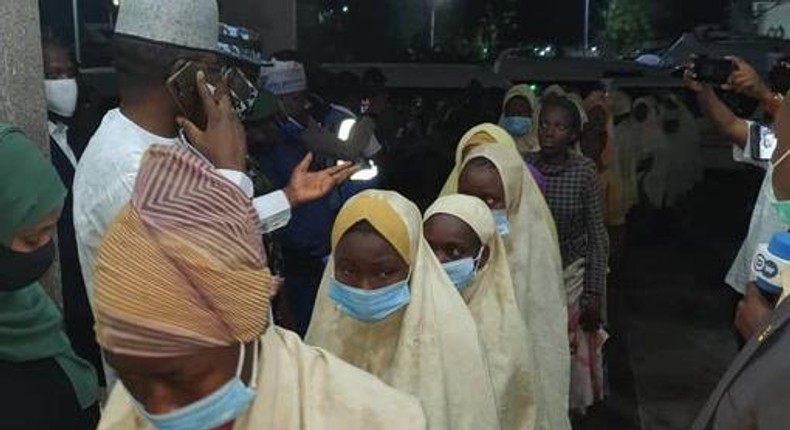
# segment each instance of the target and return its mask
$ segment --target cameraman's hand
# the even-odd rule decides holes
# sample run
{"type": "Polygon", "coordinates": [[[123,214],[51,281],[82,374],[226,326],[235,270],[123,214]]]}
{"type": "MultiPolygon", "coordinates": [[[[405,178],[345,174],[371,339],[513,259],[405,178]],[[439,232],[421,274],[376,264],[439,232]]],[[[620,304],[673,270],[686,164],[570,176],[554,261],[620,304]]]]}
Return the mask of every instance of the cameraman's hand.
{"type": "Polygon", "coordinates": [[[725,57],[734,63],[736,69],[729,77],[727,84],[723,85],[724,89],[736,91],[737,92],[759,100],[764,100],[772,97],[773,95],[770,89],[762,80],[753,67],[742,59],[735,57],[725,57]]]}
{"type": "Polygon", "coordinates": [[[224,82],[220,84],[212,95],[208,88],[205,75],[202,71],[197,71],[197,88],[207,119],[206,130],[200,130],[194,123],[183,117],[178,117],[177,122],[183,130],[190,144],[203,154],[216,168],[240,171],[245,171],[245,159],[247,152],[245,131],[234,110],[226,90],[226,86],[224,82]]]}
{"type": "Polygon", "coordinates": [[[696,56],[692,55],[689,62],[685,67],[683,79],[685,84],[688,89],[696,93],[700,93],[704,91],[713,89],[708,84],[698,81],[698,77],[693,67],[693,61],[696,56]]]}
{"type": "MultiPolygon", "coordinates": [[[[772,158],[772,162],[775,163],[790,150],[790,99],[785,99],[774,118],[775,120],[773,127],[777,140],[777,145],[772,158]]],[[[773,176],[773,188],[776,198],[780,200],[785,200],[790,199],[790,168],[788,168],[790,160],[785,160],[780,164],[775,166],[773,176]]]]}
{"type": "Polygon", "coordinates": [[[734,323],[736,328],[743,338],[747,340],[751,338],[762,325],[765,319],[772,310],[771,306],[768,302],[762,295],[754,283],[750,283],[747,287],[744,297],[738,304],[734,323]]]}

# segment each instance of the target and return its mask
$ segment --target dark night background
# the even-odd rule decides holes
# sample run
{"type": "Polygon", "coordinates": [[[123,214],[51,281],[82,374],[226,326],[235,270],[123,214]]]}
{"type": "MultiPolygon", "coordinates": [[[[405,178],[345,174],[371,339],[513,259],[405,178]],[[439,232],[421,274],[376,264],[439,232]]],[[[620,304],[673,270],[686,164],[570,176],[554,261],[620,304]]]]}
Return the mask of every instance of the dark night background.
{"type": "MultiPolygon", "coordinates": [[[[500,48],[512,47],[513,43],[528,44],[580,45],[583,38],[584,0],[296,0],[299,26],[299,46],[305,56],[318,61],[333,61],[366,60],[389,61],[402,60],[407,47],[412,46],[428,47],[430,3],[437,2],[437,39],[440,44],[453,45],[460,41],[473,39],[483,17],[487,16],[494,21],[501,19],[502,11],[514,11],[518,28],[500,48]],[[319,19],[319,15],[333,9],[334,13],[329,19],[319,19]],[[348,12],[341,13],[345,5],[348,12]]],[[[731,3],[749,3],[749,0],[619,0],[625,2],[642,2],[651,5],[650,18],[655,40],[673,41],[683,32],[703,24],[728,25],[731,3]]],[[[40,8],[47,12],[44,20],[63,40],[72,40],[71,21],[71,2],[59,0],[39,0],[40,8]]],[[[106,22],[112,8],[110,0],[79,0],[83,19],[90,22],[106,22]]],[[[604,25],[603,12],[611,0],[591,0],[591,41],[596,44],[604,25]]]]}
{"type": "MultiPolygon", "coordinates": [[[[583,38],[584,0],[525,0],[521,2],[521,18],[524,28],[524,36],[537,41],[555,41],[565,43],[578,43],[583,38]]],[[[673,38],[685,31],[702,24],[719,24],[727,22],[730,1],[726,0],[653,0],[653,23],[657,38],[673,38]]],[[[602,28],[601,12],[606,6],[607,0],[591,0],[591,17],[593,30],[602,28]]],[[[479,3],[472,0],[468,3],[479,3]]]]}
{"type": "MultiPolygon", "coordinates": [[[[345,56],[360,60],[395,60],[409,46],[419,45],[426,46],[429,39],[430,6],[431,0],[299,0],[300,48],[311,50],[319,46],[318,52],[310,53],[327,60],[343,61],[345,56]],[[332,19],[319,24],[315,16],[326,10],[338,11],[332,19]],[[338,13],[344,6],[348,7],[348,13],[338,13]]],[[[437,2],[437,40],[439,44],[453,45],[462,39],[473,39],[482,17],[495,21],[500,20],[504,11],[514,11],[518,29],[505,45],[550,43],[556,45],[580,45],[583,39],[584,0],[432,0],[437,2]]],[[[655,40],[672,41],[683,32],[704,24],[728,25],[731,0],[643,0],[650,5],[650,18],[655,40]]],[[[591,39],[594,44],[604,28],[603,12],[611,0],[591,0],[591,39]]]]}

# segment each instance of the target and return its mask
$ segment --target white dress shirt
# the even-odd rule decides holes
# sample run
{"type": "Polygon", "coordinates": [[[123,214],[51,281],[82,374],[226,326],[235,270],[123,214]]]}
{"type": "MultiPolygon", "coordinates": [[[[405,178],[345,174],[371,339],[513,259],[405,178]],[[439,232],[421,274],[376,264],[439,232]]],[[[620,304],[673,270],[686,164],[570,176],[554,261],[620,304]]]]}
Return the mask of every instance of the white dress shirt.
{"type": "Polygon", "coordinates": [[[48,120],[48,128],[50,137],[52,138],[72,165],[72,167],[76,169],[77,165],[77,158],[73,150],[68,143],[68,126],[61,122],[53,122],[52,120],[48,120]]]}
{"type": "MultiPolygon", "coordinates": [[[[91,139],[77,167],[74,183],[74,222],[80,263],[89,298],[92,304],[92,274],[93,262],[102,239],[117,214],[131,198],[143,154],[151,145],[179,145],[184,143],[178,138],[167,138],[155,135],[142,128],[123,115],[118,108],[106,112],[101,124],[91,139]]],[[[265,232],[276,230],[286,225],[290,219],[291,207],[283,191],[277,191],[252,200],[253,205],[259,215],[265,232]]],[[[219,173],[236,185],[247,195],[252,198],[253,192],[253,182],[242,172],[218,169],[219,173]]]]}

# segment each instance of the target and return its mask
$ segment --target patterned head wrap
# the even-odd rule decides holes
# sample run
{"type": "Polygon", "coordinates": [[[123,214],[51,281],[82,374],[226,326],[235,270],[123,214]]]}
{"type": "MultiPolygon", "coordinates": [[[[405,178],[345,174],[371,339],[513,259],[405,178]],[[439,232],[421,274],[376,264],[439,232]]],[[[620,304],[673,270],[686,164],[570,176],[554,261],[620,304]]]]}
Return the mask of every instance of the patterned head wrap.
{"type": "Polygon", "coordinates": [[[234,185],[215,173],[212,168],[187,151],[176,147],[154,146],[145,154],[131,201],[119,214],[105,237],[97,257],[95,272],[95,306],[97,339],[102,347],[113,352],[136,356],[161,357],[193,354],[202,349],[252,341],[264,332],[268,323],[270,273],[266,267],[259,222],[248,198],[234,185]]]}

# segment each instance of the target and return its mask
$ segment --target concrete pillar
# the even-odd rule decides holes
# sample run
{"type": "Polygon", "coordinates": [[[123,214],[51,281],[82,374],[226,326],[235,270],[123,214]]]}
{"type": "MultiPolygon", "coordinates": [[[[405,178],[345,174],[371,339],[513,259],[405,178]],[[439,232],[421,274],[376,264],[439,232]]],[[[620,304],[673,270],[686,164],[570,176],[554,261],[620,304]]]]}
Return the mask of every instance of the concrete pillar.
{"type": "MultiPolygon", "coordinates": [[[[38,4],[37,0],[0,0],[0,121],[20,127],[38,144],[45,155],[49,157],[49,140],[46,124],[46,112],[43,85],[43,61],[41,47],[38,4]]],[[[57,261],[43,280],[44,287],[56,303],[62,304],[59,274],[59,266],[57,261]]]]}
{"type": "Polygon", "coordinates": [[[226,23],[245,27],[257,31],[261,36],[265,53],[270,54],[283,50],[297,49],[297,27],[296,0],[220,0],[220,20],[226,23]]]}

